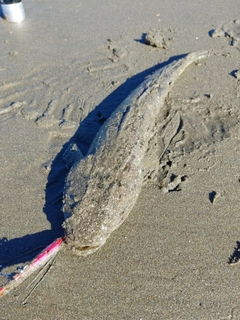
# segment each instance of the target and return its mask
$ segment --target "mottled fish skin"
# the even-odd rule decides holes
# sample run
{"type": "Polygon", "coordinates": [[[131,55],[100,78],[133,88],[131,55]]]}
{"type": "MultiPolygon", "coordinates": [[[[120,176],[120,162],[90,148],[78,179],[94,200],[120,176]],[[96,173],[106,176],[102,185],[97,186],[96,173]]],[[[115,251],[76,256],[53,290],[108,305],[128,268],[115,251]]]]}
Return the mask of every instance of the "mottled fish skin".
{"type": "Polygon", "coordinates": [[[139,195],[143,182],[143,160],[148,146],[148,142],[157,130],[156,118],[164,104],[166,96],[176,80],[188,65],[208,56],[209,51],[202,51],[189,54],[179,60],[175,61],[160,69],[150,76],[125,99],[104,124],[96,136],[86,156],[78,162],[73,165],[66,180],[63,210],[65,217],[64,227],[67,242],[75,253],[82,256],[92,253],[102,246],[113,231],[121,225],[132,209],[139,195]]]}

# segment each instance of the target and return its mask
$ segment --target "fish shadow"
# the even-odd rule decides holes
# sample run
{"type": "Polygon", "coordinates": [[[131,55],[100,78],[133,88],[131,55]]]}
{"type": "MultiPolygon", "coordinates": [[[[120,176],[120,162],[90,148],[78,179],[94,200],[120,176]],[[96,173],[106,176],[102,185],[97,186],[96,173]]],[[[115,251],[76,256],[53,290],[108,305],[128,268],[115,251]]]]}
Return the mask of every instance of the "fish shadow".
{"type": "Polygon", "coordinates": [[[26,263],[39,253],[44,248],[55,239],[64,235],[64,231],[62,225],[64,219],[62,211],[62,201],[65,181],[68,173],[63,160],[63,155],[70,143],[75,143],[85,156],[95,136],[105,121],[127,96],[138,86],[143,82],[145,78],[160,68],[162,68],[173,61],[183,58],[186,54],[170,57],[169,60],[154,66],[128,79],[91,111],[85,119],[81,121],[77,130],[67,143],[62,146],[61,150],[55,157],[52,162],[45,190],[45,204],[43,209],[47,219],[51,225],[51,229],[42,231],[34,234],[28,234],[22,237],[9,240],[4,236],[0,241],[0,270],[13,265],[26,263]]]}

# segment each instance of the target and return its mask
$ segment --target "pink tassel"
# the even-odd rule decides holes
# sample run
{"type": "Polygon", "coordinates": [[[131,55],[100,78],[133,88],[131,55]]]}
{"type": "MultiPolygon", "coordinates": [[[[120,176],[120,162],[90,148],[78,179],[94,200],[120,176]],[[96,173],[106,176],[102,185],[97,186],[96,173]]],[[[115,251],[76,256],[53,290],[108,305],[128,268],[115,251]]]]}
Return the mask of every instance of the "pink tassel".
{"type": "Polygon", "coordinates": [[[0,288],[0,297],[6,294],[12,290],[14,288],[15,288],[34,272],[44,266],[51,258],[55,256],[62,246],[64,239],[65,238],[58,238],[44,249],[41,253],[36,256],[31,263],[26,265],[21,271],[16,272],[12,279],[5,286],[1,287],[0,288]]]}

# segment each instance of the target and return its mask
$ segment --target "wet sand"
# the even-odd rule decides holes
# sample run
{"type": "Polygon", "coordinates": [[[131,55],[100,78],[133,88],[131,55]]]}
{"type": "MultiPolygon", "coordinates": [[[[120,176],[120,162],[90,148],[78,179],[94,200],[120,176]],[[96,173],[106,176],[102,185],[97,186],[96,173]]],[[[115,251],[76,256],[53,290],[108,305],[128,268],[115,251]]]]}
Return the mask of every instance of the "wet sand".
{"type": "MultiPolygon", "coordinates": [[[[33,283],[34,275],[11,293],[0,299],[0,319],[143,319],[240,319],[239,294],[239,213],[238,206],[240,187],[239,105],[240,85],[236,72],[240,69],[238,41],[236,9],[240,3],[230,0],[227,5],[221,0],[215,3],[183,1],[177,5],[174,1],[150,1],[146,4],[138,0],[133,3],[122,1],[101,3],[91,0],[85,3],[73,0],[70,5],[54,1],[25,1],[26,20],[20,24],[11,24],[1,19],[0,74],[0,133],[1,185],[0,262],[2,273],[9,273],[30,260],[45,246],[62,234],[62,194],[68,170],[62,156],[70,143],[75,142],[85,155],[98,130],[114,109],[149,75],[159,68],[189,52],[208,49],[211,54],[209,58],[187,68],[177,81],[165,102],[170,115],[178,114],[181,120],[179,129],[159,163],[159,174],[150,178],[128,218],[99,251],[84,258],[74,256],[68,248],[64,249],[33,283]],[[150,45],[145,43],[147,33],[153,36],[150,45]],[[228,37],[224,36],[223,30],[227,31],[228,37]]],[[[0,285],[7,281],[0,275],[0,285]]]]}

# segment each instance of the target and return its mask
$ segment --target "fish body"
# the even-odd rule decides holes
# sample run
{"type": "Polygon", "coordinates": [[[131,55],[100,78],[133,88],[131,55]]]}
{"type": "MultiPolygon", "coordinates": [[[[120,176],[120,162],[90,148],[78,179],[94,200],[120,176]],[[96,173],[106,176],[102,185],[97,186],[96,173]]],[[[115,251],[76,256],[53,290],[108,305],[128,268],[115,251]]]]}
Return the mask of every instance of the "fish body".
{"type": "Polygon", "coordinates": [[[66,235],[66,241],[75,253],[83,256],[92,253],[101,247],[113,231],[118,228],[127,217],[132,209],[142,189],[144,168],[144,157],[149,146],[149,142],[156,132],[158,124],[156,122],[167,95],[176,80],[188,65],[208,56],[208,51],[201,51],[188,54],[183,58],[173,62],[152,74],[121,103],[100,129],[92,143],[86,156],[74,164],[70,170],[66,180],[65,186],[63,210],[65,221],[63,225],[66,235]]]}

